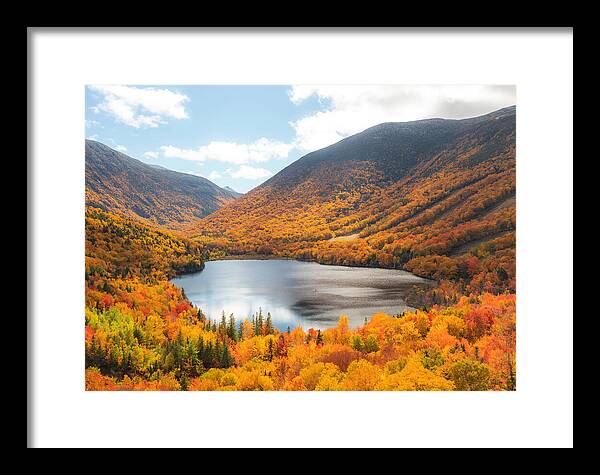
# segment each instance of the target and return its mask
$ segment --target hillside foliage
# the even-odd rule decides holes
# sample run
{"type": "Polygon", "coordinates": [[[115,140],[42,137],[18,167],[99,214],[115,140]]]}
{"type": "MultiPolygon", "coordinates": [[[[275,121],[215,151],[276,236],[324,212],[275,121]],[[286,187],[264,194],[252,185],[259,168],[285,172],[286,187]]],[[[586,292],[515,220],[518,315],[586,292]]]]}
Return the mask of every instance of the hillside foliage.
{"type": "Polygon", "coordinates": [[[478,118],[461,121],[430,120],[404,124],[382,124],[297,161],[255,190],[201,219],[195,206],[172,195],[169,218],[146,217],[131,208],[133,202],[152,207],[161,200],[139,190],[132,202],[111,203],[111,193],[102,192],[103,206],[95,206],[94,175],[86,175],[86,231],[85,386],[87,390],[452,390],[465,391],[516,390],[516,284],[515,261],[516,204],[515,115],[511,108],[478,118]],[[282,332],[273,325],[273,315],[260,311],[242,322],[233,314],[210,320],[168,279],[178,274],[202,270],[204,260],[229,255],[256,255],[279,256],[330,264],[398,268],[435,280],[437,285],[414,290],[406,299],[417,310],[399,315],[365,315],[365,325],[352,329],[342,314],[336,327],[325,330],[292,328],[282,332]]]}
{"type": "Polygon", "coordinates": [[[413,296],[413,303],[455,303],[459,295],[474,292],[512,292],[516,291],[515,272],[516,187],[515,182],[515,127],[514,112],[505,115],[497,114],[460,128],[440,147],[416,144],[415,159],[407,160],[400,149],[386,147],[378,130],[365,132],[364,142],[380,149],[364,148],[364,154],[349,160],[347,147],[342,142],[324,150],[325,156],[318,160],[320,151],[306,156],[264,184],[233,203],[208,216],[186,231],[215,255],[269,254],[330,264],[401,268],[440,282],[441,291],[423,296],[413,296]],[[394,163],[403,173],[389,171],[394,163]]]}
{"type": "Polygon", "coordinates": [[[281,333],[270,322],[270,316],[261,313],[238,324],[233,314],[216,322],[208,320],[183,297],[180,290],[165,282],[153,285],[116,281],[107,289],[88,296],[86,315],[86,389],[91,390],[514,390],[516,386],[515,365],[515,295],[464,297],[454,306],[407,313],[400,317],[378,314],[372,316],[365,326],[349,329],[347,317],[342,316],[336,328],[319,331],[296,328],[281,333]]]}
{"type": "Polygon", "coordinates": [[[235,191],[222,188],[202,177],[177,172],[164,168],[147,164],[126,155],[98,142],[86,140],[85,156],[86,192],[85,190],[86,205],[96,207],[111,212],[115,212],[143,222],[149,225],[157,225],[170,229],[179,229],[214,211],[239,196],[235,191]]]}

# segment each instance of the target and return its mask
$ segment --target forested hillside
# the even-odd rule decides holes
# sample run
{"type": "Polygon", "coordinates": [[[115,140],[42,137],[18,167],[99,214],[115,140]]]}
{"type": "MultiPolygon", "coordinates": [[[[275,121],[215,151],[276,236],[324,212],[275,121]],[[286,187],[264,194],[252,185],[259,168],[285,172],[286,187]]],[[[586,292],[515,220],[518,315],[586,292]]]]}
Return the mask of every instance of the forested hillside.
{"type": "Polygon", "coordinates": [[[85,158],[86,162],[86,204],[109,211],[116,211],[150,224],[157,224],[167,228],[176,229],[201,218],[240,196],[239,193],[219,187],[205,178],[177,172],[158,166],[149,165],[128,156],[98,142],[86,140],[85,158]]]}
{"type": "Polygon", "coordinates": [[[407,313],[399,318],[381,314],[367,317],[368,323],[358,328],[349,328],[347,318],[341,317],[337,327],[322,332],[298,327],[282,333],[272,325],[271,315],[260,312],[249,320],[239,321],[233,314],[212,322],[190,303],[182,291],[166,279],[174,273],[199,269],[202,265],[202,252],[192,243],[173,234],[150,228],[131,220],[90,207],[86,213],[86,303],[85,318],[86,390],[478,390],[515,388],[515,296],[493,296],[488,294],[462,299],[455,306],[407,313]]]}
{"type": "Polygon", "coordinates": [[[187,230],[200,243],[217,254],[271,254],[334,264],[404,268],[419,275],[441,281],[441,288],[433,298],[433,302],[455,301],[461,293],[488,291],[495,293],[515,290],[515,165],[515,107],[510,107],[478,118],[459,120],[436,119],[404,123],[381,124],[324,149],[306,155],[254,190],[203,219],[187,230]]]}

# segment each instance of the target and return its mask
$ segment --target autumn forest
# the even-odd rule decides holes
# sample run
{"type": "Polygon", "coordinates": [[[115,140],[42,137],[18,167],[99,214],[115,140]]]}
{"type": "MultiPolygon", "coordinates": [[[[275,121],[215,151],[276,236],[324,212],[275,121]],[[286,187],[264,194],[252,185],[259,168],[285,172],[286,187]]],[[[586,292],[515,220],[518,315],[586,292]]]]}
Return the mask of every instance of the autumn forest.
{"type": "Polygon", "coordinates": [[[97,142],[86,141],[85,390],[294,391],[479,391],[516,389],[516,193],[515,106],[478,117],[459,120],[436,119],[379,124],[328,147],[307,154],[243,196],[221,188],[202,178],[155,169],[97,142]],[[331,265],[404,270],[431,281],[431,286],[408,289],[402,298],[412,309],[404,312],[364,314],[364,324],[355,326],[342,313],[334,326],[314,329],[311,325],[278,328],[269,309],[255,308],[253,315],[207,314],[189,300],[183,289],[170,282],[173,277],[202,272],[208,261],[251,258],[295,259],[331,265]]]}

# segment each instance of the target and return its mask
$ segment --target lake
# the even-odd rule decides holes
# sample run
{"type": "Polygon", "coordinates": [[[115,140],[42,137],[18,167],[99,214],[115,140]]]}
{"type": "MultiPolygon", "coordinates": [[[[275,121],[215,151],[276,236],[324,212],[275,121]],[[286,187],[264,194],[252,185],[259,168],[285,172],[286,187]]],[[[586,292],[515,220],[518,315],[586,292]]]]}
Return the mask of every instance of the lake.
{"type": "Polygon", "coordinates": [[[323,265],[316,263],[291,260],[222,260],[207,262],[203,271],[174,278],[172,282],[183,289],[189,299],[211,319],[219,319],[223,310],[228,317],[232,312],[238,323],[262,308],[263,314],[270,312],[275,326],[283,331],[290,327],[302,326],[305,330],[309,328],[323,329],[335,326],[341,314],[347,315],[351,326],[363,325],[365,318],[379,312],[395,314],[411,309],[402,298],[412,285],[429,286],[431,282],[401,270],[323,265]]]}

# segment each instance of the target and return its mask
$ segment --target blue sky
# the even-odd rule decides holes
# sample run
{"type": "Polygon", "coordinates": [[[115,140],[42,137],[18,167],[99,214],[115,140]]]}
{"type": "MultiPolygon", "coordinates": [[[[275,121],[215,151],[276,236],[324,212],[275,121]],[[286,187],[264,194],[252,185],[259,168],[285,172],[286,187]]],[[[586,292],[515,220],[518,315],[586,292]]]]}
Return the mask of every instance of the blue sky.
{"type": "Polygon", "coordinates": [[[433,117],[460,118],[480,115],[515,103],[515,88],[510,86],[226,86],[115,85],[96,85],[86,87],[86,137],[103,143],[147,163],[160,165],[178,171],[203,176],[222,186],[229,186],[240,192],[247,192],[308,152],[321,148],[378,123],[389,121],[406,121],[433,117]]]}

